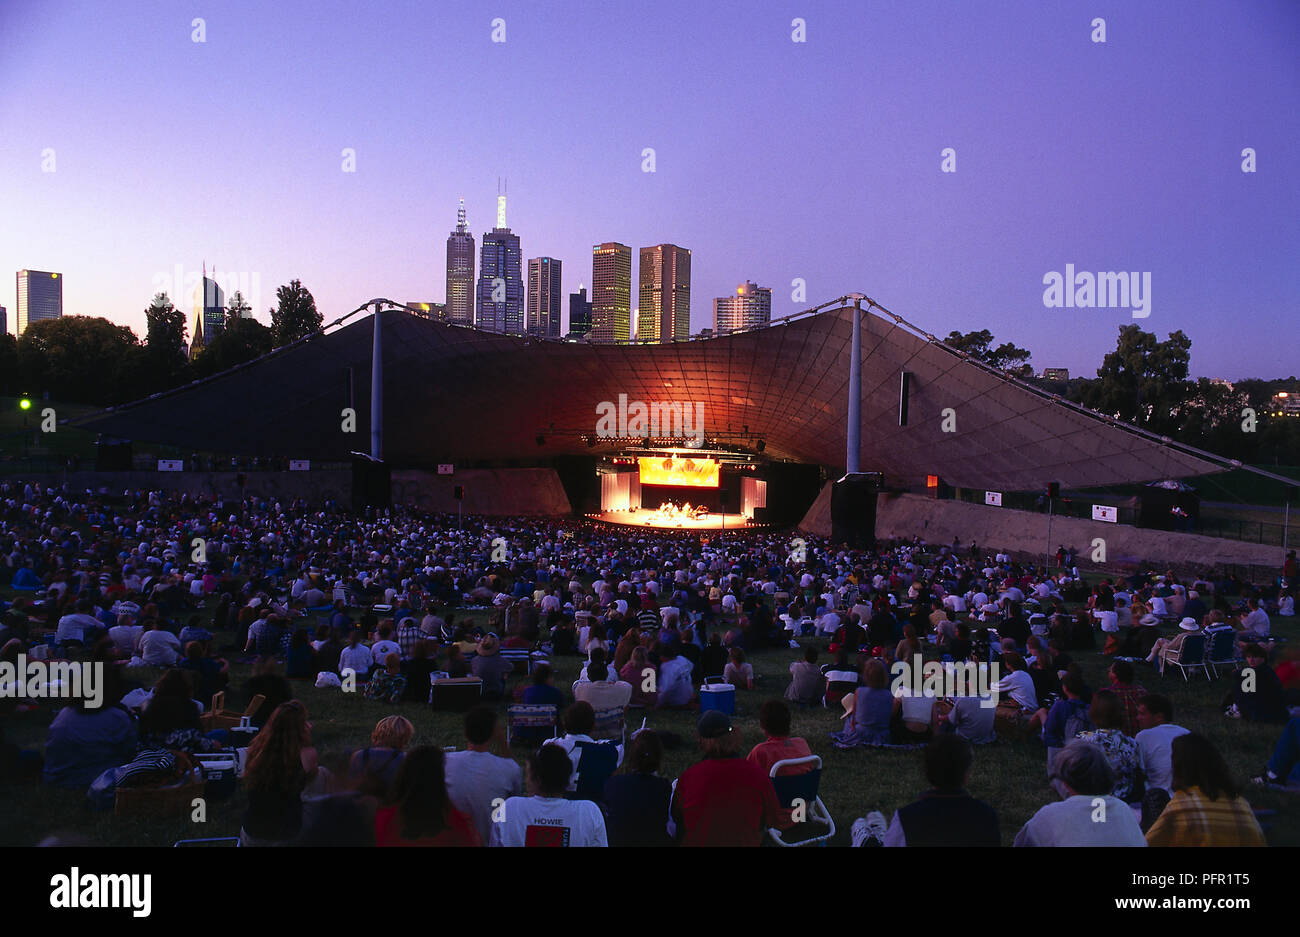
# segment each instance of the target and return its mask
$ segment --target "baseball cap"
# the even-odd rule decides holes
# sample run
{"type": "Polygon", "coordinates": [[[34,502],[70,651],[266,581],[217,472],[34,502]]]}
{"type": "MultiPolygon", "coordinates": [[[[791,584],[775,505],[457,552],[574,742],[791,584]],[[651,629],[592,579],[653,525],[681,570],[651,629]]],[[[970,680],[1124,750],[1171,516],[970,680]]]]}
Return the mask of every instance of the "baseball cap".
{"type": "Polygon", "coordinates": [[[701,716],[698,722],[698,733],[701,738],[712,739],[723,737],[732,731],[731,721],[727,715],[717,710],[709,710],[701,716]]]}

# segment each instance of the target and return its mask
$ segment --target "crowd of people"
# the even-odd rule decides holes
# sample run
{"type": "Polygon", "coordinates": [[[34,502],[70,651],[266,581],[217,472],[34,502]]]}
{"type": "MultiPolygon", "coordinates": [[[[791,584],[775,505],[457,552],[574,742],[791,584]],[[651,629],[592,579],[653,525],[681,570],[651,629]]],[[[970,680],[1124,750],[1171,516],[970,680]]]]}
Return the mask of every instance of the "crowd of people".
{"type": "Polygon", "coordinates": [[[815,705],[845,710],[833,747],[923,747],[928,792],[891,819],[871,812],[852,826],[855,844],[1000,843],[995,810],[964,792],[977,747],[998,739],[1043,745],[1049,789],[1061,800],[1040,809],[1015,838],[1016,845],[1264,842],[1219,752],[1205,737],[1175,725],[1169,698],[1141,690],[1135,668],[1178,660],[1187,634],[1230,632],[1234,677],[1226,715],[1285,727],[1260,783],[1284,784],[1300,758],[1300,730],[1288,710],[1300,703],[1300,665],[1273,633],[1272,618],[1294,615],[1294,578],[1259,590],[1228,576],[1181,577],[1149,571],[1087,583],[1077,570],[1037,568],[971,545],[894,542],[850,552],[805,534],[796,553],[787,531],[739,530],[722,537],[614,527],[577,519],[499,518],[462,530],[456,519],[397,507],[378,515],[353,515],[334,504],[198,497],[152,492],[83,492],[11,482],[0,484],[0,582],[14,592],[0,619],[0,657],[71,657],[106,664],[112,704],[94,709],[77,700],[54,716],[43,755],[1,741],[6,776],[41,776],[47,784],[81,789],[159,750],[201,755],[233,746],[232,729],[213,727],[207,702],[229,685],[231,656],[254,663],[244,691],[263,700],[251,722],[242,779],[249,800],[240,838],[246,843],[375,842],[381,845],[576,845],[759,844],[768,830],[799,835],[790,804],[779,802],[770,769],[779,761],[804,759],[781,774],[815,771],[807,739],[790,736],[791,712],[815,705]],[[477,707],[466,716],[464,752],[416,745],[410,720],[385,715],[339,777],[320,763],[293,679],[354,689],[376,703],[426,702],[435,677],[479,679],[485,702],[550,705],[561,715],[554,738],[534,747],[523,772],[504,744],[502,705],[477,707]],[[668,739],[648,728],[621,743],[595,738],[596,713],[626,708],[691,712],[700,759],[673,782],[658,775],[668,739]],[[998,665],[997,706],[977,696],[898,695],[889,684],[891,665],[917,658],[998,665]],[[730,717],[701,704],[701,686],[715,676],[742,693],[771,688],[759,714],[764,739],[746,754],[730,717]],[[1089,689],[1074,655],[1097,647],[1112,658],[1108,688],[1089,689]],[[790,651],[789,682],[757,673],[746,657],[774,647],[790,651]],[[583,657],[579,680],[565,693],[547,662],[568,654],[583,657]],[[129,689],[122,676],[132,664],[164,668],[153,687],[129,689]],[[1114,823],[1084,825],[1084,806],[1101,797],[1114,823]]]}

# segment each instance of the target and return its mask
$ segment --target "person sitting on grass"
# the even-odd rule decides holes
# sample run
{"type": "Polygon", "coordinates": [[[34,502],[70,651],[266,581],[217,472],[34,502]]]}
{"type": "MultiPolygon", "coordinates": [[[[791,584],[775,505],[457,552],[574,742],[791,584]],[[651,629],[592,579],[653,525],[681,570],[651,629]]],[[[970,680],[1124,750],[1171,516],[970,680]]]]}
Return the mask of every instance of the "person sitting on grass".
{"type": "Polygon", "coordinates": [[[573,766],[564,751],[553,745],[543,745],[528,761],[527,782],[531,797],[512,796],[503,801],[500,822],[492,822],[489,845],[495,847],[604,847],[608,845],[605,820],[599,806],[588,800],[571,800],[564,797],[573,766]]]}
{"type": "Polygon", "coordinates": [[[628,753],[625,772],[611,777],[605,782],[604,795],[610,846],[657,847],[674,845],[667,831],[673,785],[669,780],[658,776],[663,757],[663,745],[657,734],[647,729],[634,734],[628,753]]]}
{"type": "Polygon", "coordinates": [[[1115,777],[1113,796],[1128,803],[1140,800],[1141,755],[1136,742],[1122,731],[1123,714],[1121,702],[1117,694],[1110,690],[1102,689],[1096,691],[1089,709],[1089,718],[1094,728],[1082,731],[1075,737],[1096,744],[1105,752],[1115,777]]]}
{"type": "Polygon", "coordinates": [[[724,670],[724,682],[744,690],[754,690],[754,675],[753,666],[745,661],[745,653],[740,647],[733,647],[729,653],[730,659],[724,670]]]}
{"type": "Polygon", "coordinates": [[[565,752],[572,762],[572,773],[567,789],[572,794],[598,801],[603,795],[604,782],[622,762],[624,754],[623,745],[612,741],[597,741],[590,735],[595,729],[595,711],[589,702],[577,701],[565,711],[563,719],[565,735],[557,739],[550,739],[542,744],[556,747],[565,752]]]}
{"type": "Polygon", "coordinates": [[[901,708],[901,704],[890,691],[884,663],[878,659],[871,659],[865,664],[862,674],[863,685],[853,695],[853,707],[847,716],[843,730],[831,733],[831,738],[837,747],[851,747],[859,745],[886,745],[891,743],[892,737],[891,724],[895,711],[901,708]]]}
{"type": "Polygon", "coordinates": [[[180,750],[189,753],[212,752],[221,749],[221,742],[205,734],[200,725],[200,710],[193,697],[192,686],[189,673],[180,669],[168,669],[157,682],[141,713],[139,722],[140,750],[157,749],[180,750]]]}
{"type": "Polygon", "coordinates": [[[759,846],[766,829],[780,821],[780,806],[770,779],[758,766],[738,757],[742,736],[734,729],[728,716],[715,710],[703,713],[697,724],[701,760],[684,771],[678,781],[671,807],[678,843],[688,846],[759,846]]]}
{"type": "Polygon", "coordinates": [[[817,665],[818,652],[816,648],[810,645],[803,650],[803,659],[792,663],[789,668],[792,678],[785,694],[786,700],[803,705],[811,705],[820,701],[826,690],[826,679],[817,665]]]}
{"type": "Polygon", "coordinates": [[[629,706],[654,708],[658,701],[658,693],[654,688],[658,682],[655,668],[650,664],[649,652],[646,647],[638,645],[632,652],[631,656],[620,672],[620,679],[632,686],[632,694],[629,702],[629,706]]]}
{"type": "Polygon", "coordinates": [[[1267,650],[1258,644],[1247,644],[1243,650],[1245,661],[1243,667],[1238,668],[1233,677],[1232,707],[1227,714],[1253,722],[1282,724],[1288,721],[1289,713],[1286,705],[1285,692],[1276,673],[1267,663],[1267,650]]]}
{"type": "Polygon", "coordinates": [[[355,628],[349,632],[347,646],[341,650],[338,664],[340,677],[348,676],[344,671],[350,671],[358,682],[368,679],[374,660],[370,647],[362,643],[363,631],[359,628],[355,628]]]}
{"type": "Polygon", "coordinates": [[[1066,799],[1040,808],[1018,832],[1013,843],[1016,847],[1053,846],[1147,846],[1146,840],[1129,806],[1111,795],[1115,783],[1114,774],[1105,754],[1099,746],[1077,738],[1068,744],[1055,760],[1056,775],[1067,795],[1066,799]]]}
{"type": "MultiPolygon", "coordinates": [[[[996,847],[1002,844],[997,812],[986,803],[972,797],[966,790],[973,764],[973,748],[968,740],[949,733],[937,737],[926,746],[924,753],[924,773],[931,787],[915,802],[896,811],[884,835],[883,845],[887,847],[921,846],[996,847]]],[[[867,821],[861,818],[853,824],[853,833],[858,839],[860,826],[866,827],[867,821]]]]}
{"type": "Polygon", "coordinates": [[[1265,837],[1249,803],[1243,798],[1223,757],[1208,739],[1198,733],[1186,733],[1172,741],[1173,796],[1146,833],[1146,840],[1149,846],[1266,846],[1265,837]]]}
{"type": "Polygon", "coordinates": [[[666,643],[660,643],[659,650],[660,661],[657,688],[658,695],[657,708],[688,708],[694,696],[694,688],[691,678],[693,667],[691,661],[680,654],[680,641],[673,639],[666,643]]]}
{"type": "Polygon", "coordinates": [[[240,832],[241,846],[283,845],[293,841],[301,833],[303,822],[303,795],[325,793],[330,779],[328,770],[320,766],[318,754],[311,741],[311,726],[305,706],[296,700],[278,706],[249,746],[242,782],[247,793],[247,806],[240,832]]]}
{"type": "Polygon", "coordinates": [[[414,724],[403,716],[391,715],[379,720],[372,732],[370,747],[355,752],[349,760],[348,777],[350,784],[362,794],[376,797],[382,802],[388,802],[396,775],[415,732],[414,724]]]}
{"type": "Polygon", "coordinates": [[[391,652],[386,655],[383,669],[375,672],[365,687],[364,694],[367,699],[397,703],[401,698],[406,686],[406,677],[401,671],[401,661],[399,652],[391,652]]]}
{"type": "Polygon", "coordinates": [[[445,779],[445,754],[441,748],[434,746],[421,746],[414,749],[402,760],[393,784],[393,803],[378,810],[375,816],[375,837],[377,846],[461,846],[478,847],[483,845],[478,831],[470,819],[453,805],[448,795],[445,779]]]}

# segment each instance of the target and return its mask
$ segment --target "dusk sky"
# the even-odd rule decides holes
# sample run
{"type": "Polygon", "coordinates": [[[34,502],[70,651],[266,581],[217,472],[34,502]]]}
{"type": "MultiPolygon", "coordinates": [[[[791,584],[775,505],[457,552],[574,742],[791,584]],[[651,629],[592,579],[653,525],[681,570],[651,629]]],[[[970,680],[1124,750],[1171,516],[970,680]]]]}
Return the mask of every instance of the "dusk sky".
{"type": "Polygon", "coordinates": [[[772,289],[774,318],[858,290],[935,335],[982,328],[1032,350],[1035,370],[1054,365],[1091,377],[1124,323],[1192,337],[1192,375],[1232,378],[1295,375],[1300,313],[1300,2],[888,2],[426,3],[0,0],[0,299],[14,331],[16,271],[25,267],[64,274],[64,314],[104,316],[144,334],[143,309],[164,279],[207,265],[260,285],[254,312],[267,323],[278,285],[301,278],[328,322],[370,299],[445,301],[445,243],[463,196],[477,247],[494,223],[498,176],[509,179],[509,226],[521,237],[523,256],[561,259],[566,327],[568,293],[591,281],[591,246],[617,240],[634,248],[633,306],[638,248],[668,241],[692,250],[692,332],[712,325],[712,301],[748,278],[772,289]],[[1045,308],[1043,276],[1070,264],[1077,270],[1151,273],[1150,317],[1136,320],[1127,308],[1045,308]],[[956,173],[940,171],[945,147],[956,150],[956,173]],[[506,42],[492,42],[493,18],[505,19],[506,42]],[[806,42],[792,42],[794,18],[806,20],[806,42]],[[792,301],[793,279],[806,280],[806,302],[792,301]],[[1254,149],[1257,172],[1242,172],[1244,148],[1254,149]],[[1105,43],[1093,42],[1093,19],[1105,19],[1105,43]],[[642,172],[644,148],[654,148],[655,172],[642,172]],[[343,149],[355,149],[355,172],[343,172],[343,149]],[[192,41],[196,16],[205,19],[205,42],[192,41]]]}

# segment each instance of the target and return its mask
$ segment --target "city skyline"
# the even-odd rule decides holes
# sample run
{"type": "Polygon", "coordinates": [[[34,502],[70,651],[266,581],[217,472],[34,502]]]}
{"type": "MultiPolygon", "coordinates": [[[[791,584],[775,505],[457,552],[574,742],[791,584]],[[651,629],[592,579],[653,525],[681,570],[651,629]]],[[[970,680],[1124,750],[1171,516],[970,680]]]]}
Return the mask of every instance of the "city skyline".
{"type": "MultiPolygon", "coordinates": [[[[268,9],[237,0],[205,14],[206,42],[191,41],[191,14],[146,1],[102,18],[89,3],[48,5],[18,0],[0,8],[0,33],[23,36],[0,61],[0,121],[24,131],[0,152],[0,194],[14,223],[0,230],[0,268],[63,271],[65,315],[102,315],[141,334],[155,278],[192,258],[221,257],[222,271],[261,279],[252,313],[265,324],[278,285],[300,278],[329,322],[375,296],[446,298],[446,266],[438,244],[450,206],[465,195],[472,229],[485,230],[495,178],[508,175],[519,200],[512,221],[531,256],[553,256],[586,280],[592,243],[687,244],[692,250],[692,291],[706,298],[725,296],[746,276],[772,288],[773,319],[857,290],[937,335],[983,329],[1033,352],[1033,365],[1092,375],[1124,324],[1192,338],[1192,375],[1265,378],[1295,371],[1280,337],[1298,317],[1292,270],[1300,249],[1300,186],[1289,168],[1300,155],[1300,129],[1288,119],[1300,88],[1300,10],[1292,3],[1130,5],[1119,11],[1015,1],[971,9],[924,1],[895,9],[811,0],[803,11],[703,8],[667,0],[663,18],[629,34],[618,12],[579,2],[544,10],[506,1],[497,12],[376,8],[362,22],[293,1],[268,9]],[[1150,315],[1135,319],[1127,307],[1044,305],[1044,276],[1067,269],[1150,273],[1150,315]],[[346,48],[352,61],[385,60],[383,70],[319,68],[315,49],[346,48]],[[630,87],[658,82],[674,108],[606,93],[611,79],[630,87]],[[492,42],[491,18],[506,20],[508,41],[492,42]],[[806,42],[791,41],[793,16],[806,20],[806,42]],[[1107,18],[1106,42],[1092,39],[1094,17],[1107,18]],[[404,34],[424,37],[420,51],[392,42],[404,34]],[[80,55],[87,48],[112,48],[113,56],[80,55]],[[223,147],[211,147],[211,128],[222,128],[223,147]]],[[[709,326],[710,303],[694,303],[690,333],[709,326]]],[[[13,330],[17,297],[0,281],[13,330]]]]}

